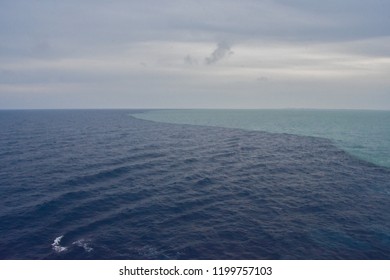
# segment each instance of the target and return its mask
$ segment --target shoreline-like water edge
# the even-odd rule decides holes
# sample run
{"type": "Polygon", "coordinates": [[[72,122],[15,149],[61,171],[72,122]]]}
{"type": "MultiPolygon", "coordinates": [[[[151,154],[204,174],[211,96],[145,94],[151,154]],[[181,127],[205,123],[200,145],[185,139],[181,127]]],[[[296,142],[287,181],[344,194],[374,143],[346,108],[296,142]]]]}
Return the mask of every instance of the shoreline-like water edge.
{"type": "Polygon", "coordinates": [[[390,128],[386,125],[390,120],[390,111],[356,110],[284,109],[208,109],[152,109],[133,114],[130,116],[145,120],[177,124],[199,125],[204,126],[232,128],[254,131],[262,131],[274,133],[288,134],[329,139],[338,147],[350,154],[360,159],[382,167],[390,168],[390,128]],[[370,118],[364,123],[358,119],[354,120],[356,114],[363,114],[362,119],[368,114],[370,118]],[[345,114],[350,120],[344,120],[344,123],[339,124],[345,114]],[[331,119],[332,123],[327,125],[324,116],[331,119]],[[265,120],[257,119],[258,123],[254,123],[256,118],[267,116],[265,120]],[[323,130],[319,129],[325,122],[326,127],[323,130]],[[293,116],[296,119],[290,120],[286,118],[293,116]],[[382,122],[379,123],[376,118],[381,118],[382,122]],[[315,121],[319,121],[318,125],[314,123],[315,121]],[[222,120],[225,117],[227,121],[222,120]]]}

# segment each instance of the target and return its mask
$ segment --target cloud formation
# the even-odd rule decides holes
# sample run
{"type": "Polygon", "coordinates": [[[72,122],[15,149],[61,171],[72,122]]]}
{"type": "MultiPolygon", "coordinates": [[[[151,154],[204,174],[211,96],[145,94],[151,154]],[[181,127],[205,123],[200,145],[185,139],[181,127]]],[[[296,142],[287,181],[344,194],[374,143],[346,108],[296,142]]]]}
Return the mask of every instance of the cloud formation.
{"type": "Polygon", "coordinates": [[[316,107],[348,108],[353,107],[390,109],[390,52],[388,46],[390,42],[390,1],[376,0],[333,0],[318,2],[307,0],[247,0],[183,1],[179,0],[111,1],[74,0],[62,1],[2,0],[0,13],[0,108],[74,107],[316,107]]]}
{"type": "Polygon", "coordinates": [[[234,54],[233,53],[231,50],[229,45],[225,42],[220,42],[219,44],[218,42],[217,48],[212,52],[210,56],[205,58],[205,61],[207,65],[213,64],[219,61],[228,55],[234,54]]]}

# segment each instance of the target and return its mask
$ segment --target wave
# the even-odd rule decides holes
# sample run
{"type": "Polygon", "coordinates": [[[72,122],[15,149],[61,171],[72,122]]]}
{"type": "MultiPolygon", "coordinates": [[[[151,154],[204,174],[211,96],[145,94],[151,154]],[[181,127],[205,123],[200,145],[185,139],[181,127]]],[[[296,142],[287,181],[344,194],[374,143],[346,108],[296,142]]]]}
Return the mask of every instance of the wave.
{"type": "Polygon", "coordinates": [[[77,240],[71,243],[71,246],[65,247],[60,244],[62,239],[63,239],[64,235],[62,235],[60,236],[55,238],[53,243],[51,245],[54,252],[59,254],[63,254],[72,250],[72,248],[77,247],[82,248],[85,252],[89,253],[93,251],[93,249],[90,244],[91,244],[91,241],[90,240],[82,239],[77,240]]]}
{"type": "MultiPolygon", "coordinates": [[[[50,129],[35,139],[47,157],[34,162],[29,160],[28,152],[21,143],[14,146],[15,157],[9,156],[0,162],[0,219],[2,238],[0,242],[0,258],[17,259],[390,259],[390,215],[388,208],[390,201],[390,170],[356,159],[338,148],[328,139],[225,128],[159,123],[130,118],[122,112],[80,112],[62,115],[60,120],[52,117],[50,129]],[[55,160],[50,156],[53,148],[56,152],[55,160]],[[68,141],[54,142],[60,136],[68,141]],[[65,124],[70,132],[62,128],[65,124]]],[[[30,112],[30,119],[38,118],[39,113],[30,112]]],[[[42,127],[42,118],[35,125],[42,127]]],[[[35,127],[32,121],[28,129],[35,127]]],[[[4,148],[0,138],[0,150],[4,148]]]]}
{"type": "Polygon", "coordinates": [[[60,243],[62,239],[64,236],[62,235],[60,236],[55,238],[53,243],[51,244],[52,248],[56,253],[60,253],[68,250],[68,248],[66,247],[61,246],[60,243]]]}

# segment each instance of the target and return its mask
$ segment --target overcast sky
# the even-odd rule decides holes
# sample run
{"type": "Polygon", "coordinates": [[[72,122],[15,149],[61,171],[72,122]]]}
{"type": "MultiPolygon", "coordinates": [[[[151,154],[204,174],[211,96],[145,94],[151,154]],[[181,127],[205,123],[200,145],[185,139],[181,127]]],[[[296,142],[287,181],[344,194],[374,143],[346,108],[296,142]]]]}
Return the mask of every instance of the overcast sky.
{"type": "Polygon", "coordinates": [[[330,0],[324,1],[302,0],[170,0],[105,0],[0,0],[0,108],[252,108],[337,108],[390,109],[390,0],[330,0]]]}

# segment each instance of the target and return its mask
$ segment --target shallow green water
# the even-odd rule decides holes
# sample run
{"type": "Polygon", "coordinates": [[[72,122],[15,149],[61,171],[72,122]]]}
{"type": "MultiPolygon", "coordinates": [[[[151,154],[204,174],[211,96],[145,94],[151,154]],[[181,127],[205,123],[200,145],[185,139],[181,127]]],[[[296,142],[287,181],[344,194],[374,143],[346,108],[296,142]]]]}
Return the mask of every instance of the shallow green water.
{"type": "Polygon", "coordinates": [[[290,109],[227,110],[197,109],[190,110],[152,110],[142,113],[133,116],[148,120],[173,123],[214,126],[281,133],[285,133],[309,136],[321,137],[330,139],[339,147],[351,154],[361,159],[383,166],[390,167],[390,111],[352,110],[324,110],[290,109]]]}

